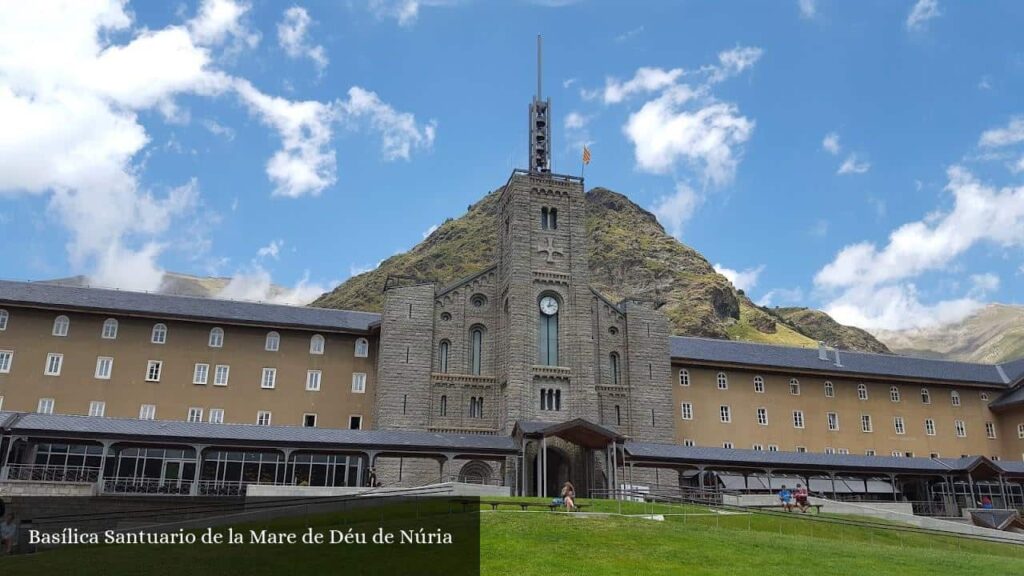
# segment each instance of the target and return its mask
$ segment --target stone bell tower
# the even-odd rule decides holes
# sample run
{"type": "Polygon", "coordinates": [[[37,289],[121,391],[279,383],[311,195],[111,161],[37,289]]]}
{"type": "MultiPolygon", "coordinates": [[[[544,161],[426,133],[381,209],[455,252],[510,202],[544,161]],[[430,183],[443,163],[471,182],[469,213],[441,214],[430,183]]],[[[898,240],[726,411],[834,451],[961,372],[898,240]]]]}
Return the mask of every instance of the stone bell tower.
{"type": "Polygon", "coordinates": [[[551,170],[551,101],[542,99],[540,75],[540,40],[538,36],[538,73],[537,92],[530,106],[530,125],[529,170],[514,170],[499,198],[497,284],[500,306],[498,321],[500,337],[497,372],[504,421],[498,427],[510,432],[516,420],[542,420],[556,422],[579,417],[593,419],[597,418],[592,331],[592,294],[589,287],[583,178],[554,174],[551,170]]]}

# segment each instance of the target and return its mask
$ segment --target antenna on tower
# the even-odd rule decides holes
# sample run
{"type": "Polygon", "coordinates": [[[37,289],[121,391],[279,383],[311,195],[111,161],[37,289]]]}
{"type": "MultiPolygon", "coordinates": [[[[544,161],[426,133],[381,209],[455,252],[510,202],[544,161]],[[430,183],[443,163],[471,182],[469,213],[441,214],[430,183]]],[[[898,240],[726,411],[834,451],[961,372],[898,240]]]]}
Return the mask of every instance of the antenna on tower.
{"type": "Polygon", "coordinates": [[[530,106],[529,157],[529,171],[537,173],[547,173],[551,172],[550,161],[550,99],[542,101],[542,37],[538,34],[537,39],[537,91],[530,106]]]}

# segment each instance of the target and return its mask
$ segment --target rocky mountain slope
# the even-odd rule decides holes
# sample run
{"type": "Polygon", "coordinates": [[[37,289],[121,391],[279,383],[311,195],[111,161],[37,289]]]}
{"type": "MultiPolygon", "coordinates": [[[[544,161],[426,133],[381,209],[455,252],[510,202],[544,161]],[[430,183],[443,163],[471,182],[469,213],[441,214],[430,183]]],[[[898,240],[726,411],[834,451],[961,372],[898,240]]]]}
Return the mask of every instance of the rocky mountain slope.
{"type": "Polygon", "coordinates": [[[1006,361],[1024,357],[1024,306],[990,304],[957,323],[932,328],[897,331],[876,331],[875,336],[895,352],[902,354],[937,357],[957,360],[992,363],[1006,361]]]}
{"type": "MultiPolygon", "coordinates": [[[[638,206],[621,194],[602,188],[595,188],[587,192],[587,230],[590,242],[590,269],[593,286],[615,301],[627,296],[662,299],[676,334],[745,340],[799,346],[814,346],[820,338],[839,348],[881,352],[889,351],[884,345],[862,330],[840,325],[822,312],[807,310],[800,314],[760,308],[714,269],[701,254],[667,234],[654,215],[638,206]]],[[[383,298],[382,288],[388,275],[410,276],[446,284],[481,270],[494,261],[497,241],[494,223],[499,191],[493,191],[469,208],[466,214],[456,219],[449,219],[427,238],[408,252],[387,258],[377,269],[351,278],[314,302],[315,306],[365,310],[381,310],[383,298]]]]}

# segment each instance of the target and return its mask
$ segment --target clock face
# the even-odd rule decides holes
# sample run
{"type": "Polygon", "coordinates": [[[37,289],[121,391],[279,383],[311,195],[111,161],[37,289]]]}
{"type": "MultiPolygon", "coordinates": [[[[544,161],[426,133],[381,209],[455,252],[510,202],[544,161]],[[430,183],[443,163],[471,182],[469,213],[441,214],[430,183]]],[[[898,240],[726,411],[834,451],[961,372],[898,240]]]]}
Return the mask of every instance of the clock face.
{"type": "Polygon", "coordinates": [[[540,310],[545,314],[549,316],[555,314],[558,310],[558,303],[556,299],[550,296],[546,296],[540,300],[540,310]]]}

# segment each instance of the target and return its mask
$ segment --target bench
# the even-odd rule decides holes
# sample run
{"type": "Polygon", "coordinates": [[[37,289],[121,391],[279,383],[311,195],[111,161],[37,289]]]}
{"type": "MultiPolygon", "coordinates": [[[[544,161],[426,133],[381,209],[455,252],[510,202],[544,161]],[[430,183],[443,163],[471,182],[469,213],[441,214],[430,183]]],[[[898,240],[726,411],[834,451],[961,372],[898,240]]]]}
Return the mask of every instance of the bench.
{"type": "MultiPolygon", "coordinates": [[[[746,508],[767,509],[770,510],[774,509],[776,510],[785,511],[781,504],[758,504],[754,505],[745,505],[741,507],[746,508]]],[[[822,504],[807,504],[806,508],[814,508],[816,515],[821,513],[822,504]]],[[[792,504],[792,508],[795,510],[799,510],[799,506],[792,504]]]]}

